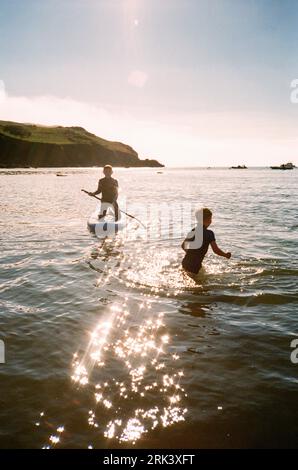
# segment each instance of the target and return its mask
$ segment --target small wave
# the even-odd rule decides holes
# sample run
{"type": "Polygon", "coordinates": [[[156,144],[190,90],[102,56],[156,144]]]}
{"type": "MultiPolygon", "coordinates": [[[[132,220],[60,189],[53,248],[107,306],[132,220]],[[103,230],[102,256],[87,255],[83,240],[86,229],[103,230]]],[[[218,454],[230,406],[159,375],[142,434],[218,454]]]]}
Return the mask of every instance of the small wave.
{"type": "Polygon", "coordinates": [[[279,305],[298,302],[298,295],[294,294],[284,294],[262,293],[251,295],[213,295],[208,298],[209,302],[213,301],[217,303],[221,302],[234,304],[239,305],[248,306],[252,306],[261,304],[274,305],[279,305]]]}
{"type": "Polygon", "coordinates": [[[264,269],[261,271],[255,274],[255,276],[261,276],[259,277],[268,276],[298,276],[298,271],[297,269],[279,268],[273,268],[269,269],[264,269]]]}

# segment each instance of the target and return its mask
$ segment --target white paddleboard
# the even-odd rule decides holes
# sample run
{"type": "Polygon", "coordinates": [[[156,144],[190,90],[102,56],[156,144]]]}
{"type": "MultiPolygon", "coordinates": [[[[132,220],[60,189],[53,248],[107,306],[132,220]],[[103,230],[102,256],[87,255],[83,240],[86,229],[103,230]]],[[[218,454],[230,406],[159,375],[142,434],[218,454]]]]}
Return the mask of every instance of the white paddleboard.
{"type": "Polygon", "coordinates": [[[96,210],[90,217],[87,223],[87,226],[90,232],[95,234],[98,238],[111,237],[115,236],[117,233],[125,228],[127,224],[127,218],[122,215],[119,221],[115,221],[114,216],[108,214],[104,217],[100,219],[98,218],[99,210],[96,210]]]}

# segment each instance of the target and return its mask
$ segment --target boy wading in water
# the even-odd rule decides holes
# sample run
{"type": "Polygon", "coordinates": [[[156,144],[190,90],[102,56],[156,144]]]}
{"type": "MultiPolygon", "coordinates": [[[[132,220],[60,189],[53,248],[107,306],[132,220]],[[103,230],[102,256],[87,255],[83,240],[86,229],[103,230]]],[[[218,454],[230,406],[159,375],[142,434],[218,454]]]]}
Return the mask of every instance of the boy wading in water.
{"type": "Polygon", "coordinates": [[[117,201],[118,197],[118,181],[112,177],[113,169],[111,165],[105,165],[103,169],[103,174],[104,172],[105,177],[100,179],[98,183],[98,189],[94,192],[87,193],[92,196],[95,196],[102,193],[101,204],[101,209],[98,218],[101,219],[106,215],[108,207],[112,205],[114,211],[115,217],[115,221],[118,221],[120,218],[120,213],[117,201]]]}
{"type": "MultiPolygon", "coordinates": [[[[212,212],[207,208],[202,209],[202,218],[203,228],[199,224],[195,228],[191,230],[182,244],[182,248],[186,253],[182,261],[182,265],[185,271],[186,271],[191,275],[197,275],[202,265],[203,260],[208,250],[210,244],[214,253],[228,259],[232,256],[230,252],[225,253],[217,246],[214,233],[210,230],[208,228],[212,222],[212,212]],[[196,243],[195,239],[198,233],[198,230],[202,230],[202,243],[196,243]]],[[[197,220],[198,218],[199,210],[197,214],[197,220]]]]}

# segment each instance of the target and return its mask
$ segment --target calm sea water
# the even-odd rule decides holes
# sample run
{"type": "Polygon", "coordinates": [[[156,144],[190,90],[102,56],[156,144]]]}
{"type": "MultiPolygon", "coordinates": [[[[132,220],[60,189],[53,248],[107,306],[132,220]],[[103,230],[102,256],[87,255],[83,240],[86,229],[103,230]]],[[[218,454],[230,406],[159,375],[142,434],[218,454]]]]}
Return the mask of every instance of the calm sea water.
{"type": "MultiPolygon", "coordinates": [[[[125,447],[285,447],[298,445],[298,366],[290,361],[290,342],[298,336],[297,319],[297,199],[298,171],[194,169],[164,169],[161,174],[154,169],[122,169],[115,172],[127,200],[128,210],[134,203],[202,203],[214,210],[213,229],[220,247],[234,255],[229,261],[209,253],[205,260],[205,267],[197,283],[183,276],[180,266],[182,255],[180,238],[125,239],[122,234],[109,241],[98,240],[87,231],[86,220],[95,207],[94,201],[80,192],[81,187],[94,190],[100,173],[95,169],[65,169],[66,177],[56,177],[56,170],[1,171],[0,338],[5,342],[6,364],[0,364],[1,398],[0,421],[0,447],[110,448],[125,447]]],[[[176,210],[171,228],[181,224],[181,212],[176,210]]],[[[139,229],[133,222],[129,227],[130,234],[139,229]]]]}

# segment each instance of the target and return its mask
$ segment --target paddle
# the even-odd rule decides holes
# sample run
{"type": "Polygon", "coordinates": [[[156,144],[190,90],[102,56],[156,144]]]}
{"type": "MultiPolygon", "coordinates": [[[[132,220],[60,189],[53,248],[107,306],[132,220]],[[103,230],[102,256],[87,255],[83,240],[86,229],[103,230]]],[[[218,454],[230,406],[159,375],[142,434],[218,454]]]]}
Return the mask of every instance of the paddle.
{"type": "MultiPolygon", "coordinates": [[[[123,213],[127,216],[131,218],[136,220],[137,221],[145,228],[147,227],[138,219],[134,216],[120,209],[118,210],[123,213]]],[[[102,201],[102,199],[96,196],[83,189],[80,190],[85,193],[91,197],[93,197],[98,200],[101,201],[102,201]]]]}

